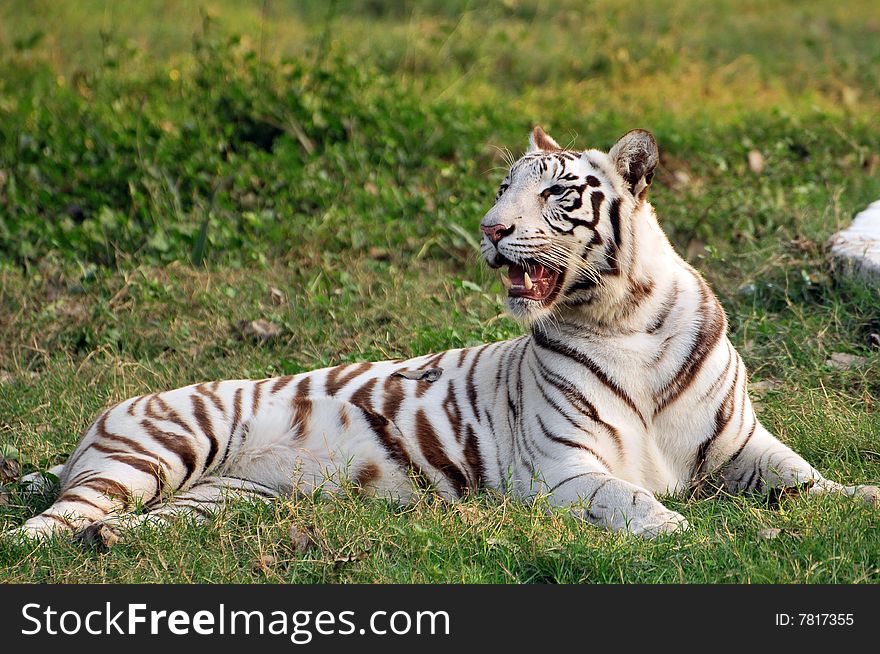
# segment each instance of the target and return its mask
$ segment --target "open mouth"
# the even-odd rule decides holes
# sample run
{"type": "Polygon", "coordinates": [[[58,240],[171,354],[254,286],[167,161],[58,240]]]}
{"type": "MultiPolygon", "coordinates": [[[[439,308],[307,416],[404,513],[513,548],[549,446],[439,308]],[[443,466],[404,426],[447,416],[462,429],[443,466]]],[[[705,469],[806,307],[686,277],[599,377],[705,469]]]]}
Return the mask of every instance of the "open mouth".
{"type": "Polygon", "coordinates": [[[508,296],[542,302],[550,300],[557,294],[561,285],[561,272],[551,270],[538,263],[526,261],[521,264],[505,261],[508,267],[506,275],[502,273],[502,281],[508,289],[508,296]]]}

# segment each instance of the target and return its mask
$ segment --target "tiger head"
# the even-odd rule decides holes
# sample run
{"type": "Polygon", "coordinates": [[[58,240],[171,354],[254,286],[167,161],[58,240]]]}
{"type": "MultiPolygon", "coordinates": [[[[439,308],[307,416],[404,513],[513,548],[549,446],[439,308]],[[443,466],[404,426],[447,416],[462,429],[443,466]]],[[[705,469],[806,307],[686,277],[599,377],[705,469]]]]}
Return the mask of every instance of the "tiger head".
{"type": "Polygon", "coordinates": [[[563,149],[539,127],[534,128],[527,153],[513,164],[499,187],[494,203],[481,222],[481,254],[491,268],[507,267],[502,279],[508,288],[507,307],[513,316],[528,323],[563,314],[596,301],[604,290],[615,286],[616,281],[627,276],[627,235],[635,233],[630,219],[643,207],[659,154],[655,138],[646,130],[634,130],[627,133],[606,153],[593,149],[582,151],[563,149]]]}

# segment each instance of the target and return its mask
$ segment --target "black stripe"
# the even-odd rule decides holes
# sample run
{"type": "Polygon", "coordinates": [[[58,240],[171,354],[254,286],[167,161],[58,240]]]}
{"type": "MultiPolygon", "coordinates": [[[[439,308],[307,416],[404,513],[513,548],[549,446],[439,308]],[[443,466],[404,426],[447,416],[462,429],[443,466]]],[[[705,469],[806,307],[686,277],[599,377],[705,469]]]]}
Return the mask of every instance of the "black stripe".
{"type": "Polygon", "coordinates": [[[598,411],[592,403],[571,384],[551,371],[538,358],[537,362],[539,366],[542,378],[555,387],[561,392],[573,408],[589,419],[605,428],[608,432],[610,437],[614,440],[619,453],[623,457],[625,453],[618,431],[615,427],[601,419],[598,411]]]}
{"type": "Polygon", "coordinates": [[[732,464],[742,453],[752,437],[756,430],[758,423],[757,417],[753,415],[753,423],[751,428],[743,443],[741,445],[731,458],[728,460],[727,465],[732,464]]]}
{"type": "Polygon", "coordinates": [[[480,450],[478,440],[472,426],[469,423],[466,427],[466,436],[464,446],[464,451],[465,459],[470,469],[474,488],[479,488],[484,484],[485,476],[485,467],[480,450]]]}
{"type": "Polygon", "coordinates": [[[568,447],[585,451],[594,457],[610,472],[611,468],[607,461],[599,454],[595,450],[584,444],[554,435],[548,430],[540,416],[536,416],[540,428],[544,436],[551,441],[564,445],[568,447]]]}
{"type": "MultiPolygon", "coordinates": [[[[232,442],[241,417],[241,400],[243,392],[243,388],[239,388],[235,391],[234,398],[234,404],[233,419],[227,443],[222,457],[217,466],[218,469],[222,468],[228,457],[231,451],[232,442]]],[[[244,439],[245,434],[243,430],[242,435],[242,442],[244,439]]]]}
{"type": "Polygon", "coordinates": [[[736,371],[731,385],[717,409],[714,418],[714,428],[713,432],[699,447],[696,456],[696,460],[694,468],[694,475],[698,475],[703,473],[708,459],[708,453],[710,448],[732,420],[734,412],[733,402],[739,379],[740,366],[737,360],[736,371]]]}
{"type": "Polygon", "coordinates": [[[600,216],[601,207],[605,197],[603,193],[598,191],[592,193],[590,197],[593,215],[593,223],[596,224],[600,216]]]}
{"type": "Polygon", "coordinates": [[[606,263],[608,274],[614,275],[618,275],[620,271],[618,256],[621,245],[620,212],[620,198],[614,198],[611,202],[609,209],[609,219],[611,223],[613,231],[613,243],[609,243],[606,250],[606,263]]]}
{"type": "Polygon", "coordinates": [[[726,323],[723,310],[707,285],[697,273],[691,269],[690,271],[697,281],[700,288],[701,300],[700,310],[701,322],[688,355],[683,359],[684,363],[666,385],[666,389],[664,393],[655,404],[654,415],[656,416],[679,397],[695,380],[703,365],[724,335],[726,330],[726,323]]]}
{"type": "Polygon", "coordinates": [[[668,295],[651,325],[646,329],[647,333],[654,334],[662,328],[676,303],[678,292],[678,282],[677,278],[674,282],[672,290],[668,295]]]}
{"type": "Polygon", "coordinates": [[[178,456],[186,469],[186,473],[183,479],[177,488],[181,487],[187,483],[194,473],[196,465],[196,454],[191,445],[182,435],[162,430],[157,427],[147,419],[143,419],[140,424],[146,430],[147,434],[155,440],[161,445],[178,456]]]}
{"type": "Polygon", "coordinates": [[[196,395],[192,395],[191,400],[193,407],[193,414],[200,428],[209,441],[209,452],[202,468],[203,473],[208,471],[214,462],[219,450],[219,443],[215,435],[212,422],[204,402],[201,398],[196,395]]]}
{"type": "Polygon", "coordinates": [[[440,471],[460,497],[467,491],[467,481],[463,472],[448,456],[433,426],[423,410],[419,409],[416,413],[415,422],[416,435],[423,455],[430,465],[440,471]]]}
{"type": "Polygon", "coordinates": [[[586,472],[573,475],[559,482],[551,488],[548,492],[548,494],[552,493],[560,487],[565,484],[581,477],[593,475],[598,475],[607,476],[607,473],[596,471],[590,471],[586,472]]]}
{"type": "Polygon", "coordinates": [[[601,382],[623,401],[639,418],[644,427],[647,428],[647,423],[631,397],[592,360],[584,353],[551,339],[540,329],[533,329],[532,334],[537,344],[542,348],[569,358],[584,366],[601,382]]]}

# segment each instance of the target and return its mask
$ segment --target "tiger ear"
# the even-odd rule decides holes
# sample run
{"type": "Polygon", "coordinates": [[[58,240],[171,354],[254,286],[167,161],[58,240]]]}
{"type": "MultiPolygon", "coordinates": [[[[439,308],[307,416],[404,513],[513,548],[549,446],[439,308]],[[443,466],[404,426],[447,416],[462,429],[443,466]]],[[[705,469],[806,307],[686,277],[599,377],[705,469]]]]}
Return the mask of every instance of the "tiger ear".
{"type": "Polygon", "coordinates": [[[618,171],[627,183],[633,196],[642,200],[651,182],[656,167],[659,161],[659,151],[656,141],[651,133],[642,129],[635,129],[622,136],[609,151],[609,155],[618,171]]]}
{"type": "Polygon", "coordinates": [[[562,149],[556,141],[544,132],[540,126],[535,126],[529,138],[529,148],[527,153],[532,153],[540,151],[557,151],[562,149]]]}

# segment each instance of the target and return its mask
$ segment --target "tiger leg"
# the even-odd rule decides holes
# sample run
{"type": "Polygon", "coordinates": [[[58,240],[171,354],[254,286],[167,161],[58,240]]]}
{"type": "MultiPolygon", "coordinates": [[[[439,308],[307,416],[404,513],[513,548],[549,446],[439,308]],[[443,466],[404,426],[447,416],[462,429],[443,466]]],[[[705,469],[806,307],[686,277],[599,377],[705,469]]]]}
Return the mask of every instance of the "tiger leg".
{"type": "Polygon", "coordinates": [[[123,533],[144,525],[164,527],[174,523],[183,517],[190,518],[201,524],[213,518],[226,502],[246,499],[267,502],[278,496],[275,490],[262,484],[235,477],[210,476],[202,479],[185,491],[179,492],[166,502],[148,508],[147,512],[136,515],[132,514],[118,514],[93,522],[80,531],[77,536],[82,542],[95,543],[105,536],[107,528],[118,537],[122,537],[123,533]]]}
{"type": "Polygon", "coordinates": [[[667,508],[660,502],[648,490],[613,476],[597,466],[595,469],[570,470],[568,475],[559,475],[562,479],[554,480],[548,496],[551,505],[569,508],[575,516],[615,532],[626,531],[647,538],[654,538],[660,535],[686,529],[689,525],[686,519],[680,514],[667,508]]]}
{"type": "Polygon", "coordinates": [[[60,464],[51,468],[45,472],[35,472],[24,475],[19,479],[19,483],[23,486],[27,493],[44,493],[50,491],[57,485],[57,480],[61,477],[66,464],[60,464]]]}
{"type": "Polygon", "coordinates": [[[40,514],[29,519],[20,528],[7,532],[7,536],[40,539],[68,532],[75,532],[94,522],[115,514],[130,512],[139,505],[145,505],[160,496],[166,485],[166,467],[160,461],[139,453],[108,453],[90,443],[82,443],[60,471],[60,492],[53,504],[40,514]]]}
{"type": "Polygon", "coordinates": [[[98,471],[87,471],[62,486],[61,492],[53,504],[40,514],[29,519],[20,528],[7,532],[7,536],[40,539],[67,532],[74,532],[94,522],[115,514],[130,511],[138,501],[152,499],[157,493],[157,476],[128,468],[118,469],[114,466],[108,466],[98,471]]]}
{"type": "MultiPolygon", "coordinates": [[[[55,466],[44,472],[40,471],[23,475],[19,480],[21,491],[28,495],[38,495],[47,494],[54,491],[63,472],[65,464],[55,466]]],[[[3,533],[3,537],[17,538],[22,537],[38,537],[42,535],[49,535],[55,531],[52,527],[44,532],[38,533],[33,522],[26,530],[24,526],[3,533]]],[[[58,522],[55,518],[47,517],[39,522],[53,521],[58,522]]],[[[54,526],[54,523],[46,526],[54,526]]]]}
{"type": "MultiPolygon", "coordinates": [[[[184,398],[190,398],[188,389],[184,388],[158,395],[132,398],[103,412],[88,429],[61,471],[60,492],[54,504],[8,535],[40,539],[65,532],[75,532],[94,522],[119,513],[127,513],[156,501],[170,491],[185,490],[195,483],[228,443],[219,432],[192,427],[182,416],[184,398]]],[[[202,416],[204,424],[211,425],[208,416],[202,416]]]]}
{"type": "Polygon", "coordinates": [[[755,492],[762,493],[774,489],[808,487],[810,495],[832,493],[864,499],[868,504],[877,505],[880,500],[880,488],[865,485],[845,486],[827,479],[800,456],[772,435],[759,422],[754,432],[743,443],[732,457],[721,469],[720,476],[724,489],[732,493],[755,492]]]}

